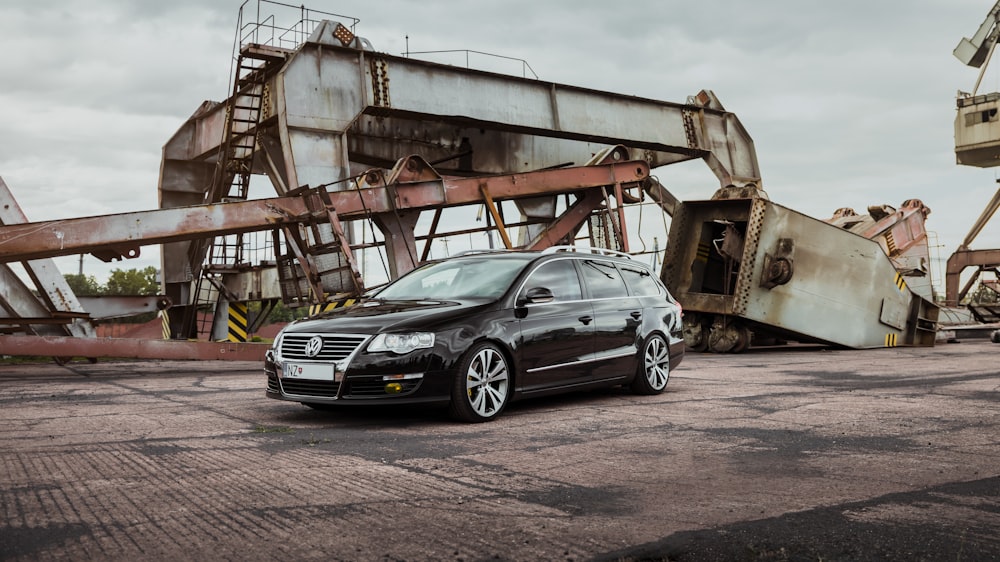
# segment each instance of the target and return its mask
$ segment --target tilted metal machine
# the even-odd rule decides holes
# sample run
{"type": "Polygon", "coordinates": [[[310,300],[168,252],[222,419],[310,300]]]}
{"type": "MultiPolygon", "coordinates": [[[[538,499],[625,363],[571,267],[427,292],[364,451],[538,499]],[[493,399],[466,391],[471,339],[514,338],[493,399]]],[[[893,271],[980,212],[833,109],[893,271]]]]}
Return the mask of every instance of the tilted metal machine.
{"type": "MultiPolygon", "coordinates": [[[[903,225],[910,213],[888,214],[885,221],[871,221],[868,237],[851,231],[852,223],[834,224],[818,220],[741,190],[721,189],[711,201],[685,201],[674,213],[663,271],[664,282],[684,306],[685,340],[692,349],[719,352],[740,352],[752,345],[788,340],[828,344],[856,348],[891,347],[901,345],[931,346],[935,342],[938,308],[932,301],[911,290],[901,270],[920,280],[927,270],[892,263],[884,239],[894,226],[903,225]]],[[[904,254],[892,243],[897,259],[904,254]]],[[[923,235],[921,212],[918,233],[923,235]]],[[[926,249],[926,237],[917,240],[926,249]]]]}

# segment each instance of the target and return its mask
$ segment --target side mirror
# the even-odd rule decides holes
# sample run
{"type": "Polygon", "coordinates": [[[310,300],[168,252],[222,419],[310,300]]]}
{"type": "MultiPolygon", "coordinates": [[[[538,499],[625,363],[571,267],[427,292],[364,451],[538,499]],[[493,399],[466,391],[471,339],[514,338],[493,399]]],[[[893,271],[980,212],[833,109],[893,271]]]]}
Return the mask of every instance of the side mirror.
{"type": "Polygon", "coordinates": [[[533,303],[531,304],[548,303],[554,301],[554,296],[550,289],[543,287],[531,287],[520,300],[522,304],[533,303]]]}

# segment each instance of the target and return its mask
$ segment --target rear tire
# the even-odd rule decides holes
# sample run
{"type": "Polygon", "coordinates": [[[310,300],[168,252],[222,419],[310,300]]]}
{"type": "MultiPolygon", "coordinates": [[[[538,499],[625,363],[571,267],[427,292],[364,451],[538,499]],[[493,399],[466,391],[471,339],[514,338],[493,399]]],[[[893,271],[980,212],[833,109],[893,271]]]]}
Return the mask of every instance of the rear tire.
{"type": "Polygon", "coordinates": [[[669,381],[670,370],[669,357],[669,347],[666,340],[661,335],[653,334],[647,338],[643,345],[636,374],[631,386],[632,391],[637,394],[646,395],[653,395],[663,393],[669,381]]]}
{"type": "Polygon", "coordinates": [[[484,342],[475,345],[467,352],[460,365],[458,373],[453,382],[449,412],[452,417],[462,421],[475,423],[489,421],[496,418],[508,403],[511,391],[511,379],[508,364],[502,351],[493,344],[484,342]]]}

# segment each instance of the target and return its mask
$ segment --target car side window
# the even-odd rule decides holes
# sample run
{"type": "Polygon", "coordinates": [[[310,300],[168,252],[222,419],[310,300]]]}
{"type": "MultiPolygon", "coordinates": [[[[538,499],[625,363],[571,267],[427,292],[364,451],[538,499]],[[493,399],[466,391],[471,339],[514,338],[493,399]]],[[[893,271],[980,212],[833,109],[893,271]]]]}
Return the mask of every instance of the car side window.
{"type": "Polygon", "coordinates": [[[582,260],[583,275],[592,299],[628,297],[628,293],[624,281],[613,263],[595,260],[582,260]]]}
{"type": "Polygon", "coordinates": [[[571,261],[566,259],[545,262],[530,274],[522,291],[522,295],[532,288],[544,287],[550,290],[554,297],[554,301],[569,301],[582,299],[582,292],[577,272],[571,261]]]}
{"type": "Polygon", "coordinates": [[[625,282],[633,296],[654,296],[660,294],[660,290],[658,285],[649,271],[638,268],[625,266],[620,268],[621,273],[625,282]]]}

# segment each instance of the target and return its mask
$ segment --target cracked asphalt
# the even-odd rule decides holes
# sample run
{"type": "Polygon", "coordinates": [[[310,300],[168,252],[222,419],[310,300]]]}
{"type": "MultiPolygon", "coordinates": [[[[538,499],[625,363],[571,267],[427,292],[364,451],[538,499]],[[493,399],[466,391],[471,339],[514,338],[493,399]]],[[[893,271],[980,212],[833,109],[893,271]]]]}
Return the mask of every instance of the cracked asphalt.
{"type": "Polygon", "coordinates": [[[689,354],[662,396],[640,397],[615,388],[513,404],[496,422],[469,426],[450,421],[442,410],[382,408],[321,411],[265,398],[261,364],[234,362],[130,362],[0,365],[0,560],[98,559],[107,560],[622,560],[987,560],[1000,558],[1000,345],[981,340],[935,347],[855,351],[792,347],[733,355],[689,354]]]}

